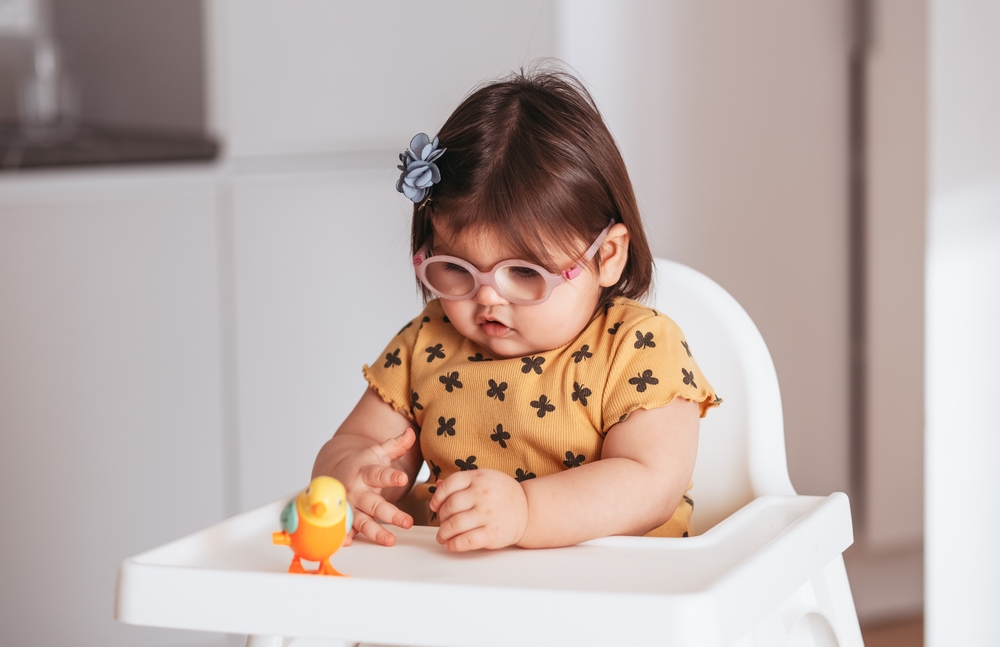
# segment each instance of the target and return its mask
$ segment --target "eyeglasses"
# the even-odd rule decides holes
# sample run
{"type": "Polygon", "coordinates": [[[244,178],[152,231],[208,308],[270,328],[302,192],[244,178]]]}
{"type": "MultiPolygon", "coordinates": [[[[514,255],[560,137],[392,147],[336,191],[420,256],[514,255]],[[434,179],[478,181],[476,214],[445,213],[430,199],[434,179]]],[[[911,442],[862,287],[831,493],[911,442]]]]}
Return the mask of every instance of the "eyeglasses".
{"type": "Polygon", "coordinates": [[[552,273],[538,265],[520,260],[507,260],[499,262],[489,272],[482,272],[465,260],[451,256],[428,256],[429,241],[412,257],[417,276],[425,287],[437,297],[448,300],[464,300],[472,298],[483,285],[489,285],[502,297],[513,304],[530,305],[541,303],[548,299],[554,288],[581,275],[582,265],[591,260],[605,239],[614,222],[613,219],[585,253],[580,262],[557,274],[552,273]]]}

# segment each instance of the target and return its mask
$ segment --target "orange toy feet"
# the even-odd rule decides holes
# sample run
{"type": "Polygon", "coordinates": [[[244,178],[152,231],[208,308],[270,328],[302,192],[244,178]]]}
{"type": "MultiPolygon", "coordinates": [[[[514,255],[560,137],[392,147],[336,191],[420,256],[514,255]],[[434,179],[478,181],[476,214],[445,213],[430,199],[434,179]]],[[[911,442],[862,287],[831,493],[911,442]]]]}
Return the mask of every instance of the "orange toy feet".
{"type": "Polygon", "coordinates": [[[289,573],[298,573],[303,574],[307,573],[307,572],[302,565],[299,557],[295,556],[292,561],[290,566],[288,570],[289,573]]]}
{"type": "Polygon", "coordinates": [[[316,574],[338,576],[349,577],[339,572],[333,568],[328,559],[323,559],[320,563],[319,568],[316,574]]]}

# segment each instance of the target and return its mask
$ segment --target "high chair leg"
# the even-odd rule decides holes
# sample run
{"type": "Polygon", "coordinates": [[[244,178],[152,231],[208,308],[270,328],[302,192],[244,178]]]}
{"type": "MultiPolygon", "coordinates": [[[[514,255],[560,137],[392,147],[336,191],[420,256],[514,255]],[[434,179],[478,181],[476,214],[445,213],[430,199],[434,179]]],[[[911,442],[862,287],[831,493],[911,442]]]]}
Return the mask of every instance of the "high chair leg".
{"type": "Polygon", "coordinates": [[[357,647],[357,643],[343,641],[332,639],[308,638],[285,638],[280,636],[266,635],[248,635],[247,640],[246,647],[357,647]]]}
{"type": "Polygon", "coordinates": [[[732,647],[863,647],[863,642],[842,556],[839,556],[736,642],[732,647]]]}
{"type": "Polygon", "coordinates": [[[247,635],[246,647],[282,647],[283,643],[283,639],[281,636],[267,635],[247,635]]]}

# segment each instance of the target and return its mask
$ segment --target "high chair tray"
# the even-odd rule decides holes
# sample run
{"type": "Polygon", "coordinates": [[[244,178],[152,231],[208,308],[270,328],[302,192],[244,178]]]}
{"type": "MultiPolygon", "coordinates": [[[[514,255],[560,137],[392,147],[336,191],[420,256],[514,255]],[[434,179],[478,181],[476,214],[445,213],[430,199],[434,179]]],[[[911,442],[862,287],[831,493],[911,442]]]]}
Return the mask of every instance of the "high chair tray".
{"type": "Polygon", "coordinates": [[[306,636],[413,645],[599,645],[647,643],[695,645],[730,644],[844,551],[853,542],[848,497],[838,492],[827,497],[775,496],[758,498],[701,536],[679,539],[611,537],[559,549],[524,550],[515,548],[459,554],[449,552],[435,541],[436,528],[393,529],[398,543],[389,549],[360,539],[331,558],[334,568],[351,576],[346,578],[286,573],[293,553],[271,542],[285,498],[122,562],[118,575],[115,616],[130,624],[262,635],[306,636]],[[757,591],[747,599],[740,592],[757,591]]]}

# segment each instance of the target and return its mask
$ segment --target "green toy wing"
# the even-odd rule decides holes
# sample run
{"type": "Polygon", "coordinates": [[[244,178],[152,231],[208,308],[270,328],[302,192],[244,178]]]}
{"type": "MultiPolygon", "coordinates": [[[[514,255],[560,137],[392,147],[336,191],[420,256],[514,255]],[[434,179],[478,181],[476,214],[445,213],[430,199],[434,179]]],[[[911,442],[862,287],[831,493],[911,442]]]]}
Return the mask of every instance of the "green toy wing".
{"type": "Polygon", "coordinates": [[[281,512],[280,519],[282,529],[290,535],[294,533],[297,529],[299,521],[295,503],[295,497],[289,501],[281,512]]]}

